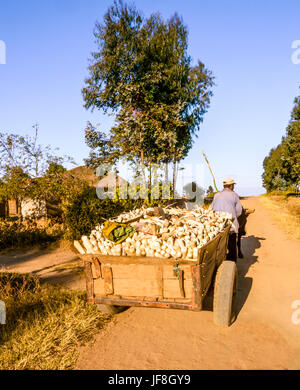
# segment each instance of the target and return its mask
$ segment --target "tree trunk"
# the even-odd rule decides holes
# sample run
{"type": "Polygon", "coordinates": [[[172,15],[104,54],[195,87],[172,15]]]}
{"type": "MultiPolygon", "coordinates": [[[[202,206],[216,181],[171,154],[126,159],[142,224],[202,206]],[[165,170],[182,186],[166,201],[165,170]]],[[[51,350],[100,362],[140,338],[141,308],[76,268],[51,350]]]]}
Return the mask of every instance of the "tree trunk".
{"type": "Polygon", "coordinates": [[[175,197],[175,193],[176,181],[176,161],[174,157],[173,164],[173,184],[172,182],[173,186],[172,193],[173,198],[175,197]]]}
{"type": "Polygon", "coordinates": [[[152,187],[152,161],[150,158],[149,165],[149,180],[148,187],[149,189],[148,193],[148,197],[149,201],[151,201],[152,187]]]}
{"type": "Polygon", "coordinates": [[[141,157],[142,173],[143,186],[145,189],[146,185],[145,168],[144,149],[143,151],[142,142],[142,134],[140,131],[140,139],[141,153],[141,157]]]}
{"type": "Polygon", "coordinates": [[[22,216],[21,211],[21,207],[22,199],[20,198],[15,199],[17,200],[17,214],[19,219],[21,219],[22,216]]]}

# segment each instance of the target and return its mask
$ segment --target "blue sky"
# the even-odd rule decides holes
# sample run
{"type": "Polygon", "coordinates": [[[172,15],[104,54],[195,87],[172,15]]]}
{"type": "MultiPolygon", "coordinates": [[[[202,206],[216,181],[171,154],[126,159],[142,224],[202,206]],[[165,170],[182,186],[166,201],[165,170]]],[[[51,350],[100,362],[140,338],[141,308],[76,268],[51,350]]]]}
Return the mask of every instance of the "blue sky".
{"type": "MultiPolygon", "coordinates": [[[[214,73],[216,85],[210,108],[204,119],[197,139],[185,163],[196,165],[204,163],[201,151],[205,151],[210,161],[220,188],[223,176],[233,176],[238,183],[237,190],[242,196],[264,192],[261,188],[262,161],[272,147],[279,143],[287,125],[295,96],[300,95],[300,65],[293,64],[291,58],[293,51],[292,42],[300,39],[300,2],[296,0],[279,1],[263,0],[239,1],[213,0],[208,2],[200,0],[136,0],[135,5],[147,16],[158,10],[166,19],[175,12],[182,16],[189,30],[189,53],[195,61],[199,59],[214,73]]],[[[6,65],[0,65],[0,132],[11,132],[21,134],[30,134],[34,123],[38,122],[40,126],[40,142],[60,148],[61,153],[73,156],[79,165],[87,155],[89,150],[84,143],[84,130],[86,122],[100,123],[103,130],[108,130],[112,120],[97,112],[91,113],[83,108],[81,89],[88,74],[87,70],[89,54],[95,49],[93,31],[96,20],[101,21],[105,12],[112,2],[107,0],[16,0],[4,1],[0,3],[0,39],[6,43],[6,65]]],[[[204,186],[212,184],[209,172],[205,166],[192,174],[204,186]]]]}

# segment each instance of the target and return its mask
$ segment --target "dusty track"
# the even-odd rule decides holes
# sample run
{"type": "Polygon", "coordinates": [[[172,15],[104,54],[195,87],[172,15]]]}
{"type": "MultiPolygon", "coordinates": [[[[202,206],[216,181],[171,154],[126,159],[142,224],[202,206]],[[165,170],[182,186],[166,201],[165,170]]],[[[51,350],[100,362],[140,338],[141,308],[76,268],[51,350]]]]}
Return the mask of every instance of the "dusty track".
{"type": "Polygon", "coordinates": [[[45,250],[34,249],[26,251],[11,251],[5,254],[0,254],[0,271],[16,272],[21,273],[32,273],[40,277],[43,281],[51,283],[64,285],[65,287],[77,289],[85,289],[85,283],[82,263],[75,253],[69,250],[58,249],[54,250],[45,250]]]}
{"type": "Polygon", "coordinates": [[[241,241],[245,259],[238,259],[239,279],[238,302],[238,316],[236,321],[230,328],[221,328],[213,325],[211,296],[207,300],[205,310],[200,313],[160,309],[132,308],[116,316],[114,320],[104,332],[99,333],[94,344],[81,348],[77,369],[300,369],[300,325],[293,325],[291,318],[293,310],[291,306],[292,302],[300,299],[300,243],[289,239],[272,220],[268,212],[256,197],[242,201],[246,207],[256,208],[256,212],[248,217],[248,236],[241,241]]]}

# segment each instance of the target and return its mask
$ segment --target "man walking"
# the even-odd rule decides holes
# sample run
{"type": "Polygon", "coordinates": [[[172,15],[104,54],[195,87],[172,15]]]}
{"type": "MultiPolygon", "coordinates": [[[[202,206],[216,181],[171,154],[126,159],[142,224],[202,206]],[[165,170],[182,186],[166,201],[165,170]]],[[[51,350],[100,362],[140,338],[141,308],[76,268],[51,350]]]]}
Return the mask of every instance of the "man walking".
{"type": "Polygon", "coordinates": [[[237,218],[241,215],[242,211],[242,206],[238,195],[234,191],[234,185],[236,184],[232,178],[226,178],[223,182],[224,190],[215,194],[211,207],[214,211],[218,211],[227,212],[231,214],[233,219],[233,224],[229,234],[227,259],[237,262],[237,237],[239,225],[237,218]]]}

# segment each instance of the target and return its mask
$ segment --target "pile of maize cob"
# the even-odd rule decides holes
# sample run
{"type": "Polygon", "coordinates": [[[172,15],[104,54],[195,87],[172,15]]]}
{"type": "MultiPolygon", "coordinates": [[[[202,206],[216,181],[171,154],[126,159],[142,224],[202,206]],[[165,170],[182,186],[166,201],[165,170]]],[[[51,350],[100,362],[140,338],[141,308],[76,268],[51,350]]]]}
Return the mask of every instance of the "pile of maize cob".
{"type": "Polygon", "coordinates": [[[110,221],[121,223],[127,223],[135,228],[134,234],[126,239],[122,243],[116,244],[105,237],[102,231],[104,224],[99,224],[91,232],[90,236],[82,236],[81,240],[82,244],[78,241],[74,241],[74,245],[81,254],[98,254],[120,256],[145,256],[150,257],[198,260],[201,247],[214,238],[217,234],[225,229],[228,225],[232,223],[232,218],[231,214],[223,212],[216,212],[198,207],[192,210],[181,209],[173,207],[163,209],[161,214],[157,215],[155,208],[142,208],[123,213],[110,221]]]}

